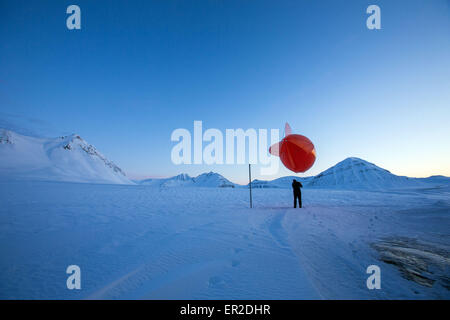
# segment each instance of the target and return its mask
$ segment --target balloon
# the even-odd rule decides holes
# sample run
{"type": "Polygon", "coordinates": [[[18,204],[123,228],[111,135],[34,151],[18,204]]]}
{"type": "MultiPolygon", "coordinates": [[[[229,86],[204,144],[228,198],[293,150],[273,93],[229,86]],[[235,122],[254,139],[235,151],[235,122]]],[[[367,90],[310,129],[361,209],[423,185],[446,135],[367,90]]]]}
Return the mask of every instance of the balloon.
{"type": "Polygon", "coordinates": [[[297,173],[304,172],[311,168],[315,161],[316,157],[316,152],[313,143],[305,136],[291,133],[292,131],[288,123],[286,123],[285,130],[285,137],[279,142],[273,145],[269,148],[269,152],[274,155],[279,156],[285,167],[292,171],[297,173]]]}

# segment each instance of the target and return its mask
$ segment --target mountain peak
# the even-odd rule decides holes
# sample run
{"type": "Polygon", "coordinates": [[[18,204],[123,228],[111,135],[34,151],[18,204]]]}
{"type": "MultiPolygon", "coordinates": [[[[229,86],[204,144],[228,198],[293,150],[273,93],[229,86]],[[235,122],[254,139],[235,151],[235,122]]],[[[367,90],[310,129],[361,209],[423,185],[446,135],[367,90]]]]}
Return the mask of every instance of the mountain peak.
{"type": "Polygon", "coordinates": [[[356,163],[373,164],[369,162],[360,158],[356,157],[348,157],[343,160],[337,163],[336,165],[338,165],[344,163],[356,163]]]}
{"type": "Polygon", "coordinates": [[[207,177],[216,176],[222,176],[219,174],[211,171],[209,172],[205,173],[207,172],[201,174],[196,177],[197,178],[203,176],[209,176],[207,177]]]}
{"type": "Polygon", "coordinates": [[[123,171],[116,165],[99,152],[96,148],[85,141],[78,134],[73,134],[56,138],[41,138],[26,136],[7,130],[0,130],[0,174],[7,176],[13,176],[21,178],[26,178],[62,181],[109,183],[119,183],[132,184],[123,171]],[[5,144],[10,144],[15,147],[9,147],[5,144]]]}
{"type": "Polygon", "coordinates": [[[394,175],[387,170],[379,167],[372,163],[356,157],[349,157],[338,163],[334,166],[322,172],[313,178],[309,184],[311,186],[324,186],[349,188],[380,189],[404,184],[407,178],[394,175]]]}
{"type": "Polygon", "coordinates": [[[146,185],[156,186],[163,187],[178,187],[182,186],[199,187],[229,187],[233,188],[236,186],[234,184],[219,174],[211,171],[207,173],[203,173],[194,178],[185,173],[180,174],[169,178],[159,179],[148,179],[141,181],[141,184],[146,185]]]}
{"type": "Polygon", "coordinates": [[[171,179],[178,180],[187,181],[185,180],[190,180],[193,178],[189,176],[189,175],[185,173],[180,173],[182,174],[179,174],[171,178],[171,179]]]}
{"type": "Polygon", "coordinates": [[[340,162],[351,161],[355,161],[368,162],[360,158],[356,157],[348,157],[346,158],[340,162]]]}
{"type": "Polygon", "coordinates": [[[211,172],[201,174],[195,178],[194,179],[195,182],[197,186],[210,187],[229,187],[234,188],[235,186],[234,184],[220,174],[210,171],[211,172]]]}

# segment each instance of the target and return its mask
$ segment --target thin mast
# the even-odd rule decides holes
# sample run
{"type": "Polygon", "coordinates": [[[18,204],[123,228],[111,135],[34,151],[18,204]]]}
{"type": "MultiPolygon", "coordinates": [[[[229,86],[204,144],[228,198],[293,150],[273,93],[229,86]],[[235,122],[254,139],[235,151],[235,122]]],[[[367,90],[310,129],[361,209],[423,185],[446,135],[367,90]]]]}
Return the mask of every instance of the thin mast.
{"type": "Polygon", "coordinates": [[[250,208],[252,208],[252,193],[251,178],[251,164],[249,164],[249,183],[250,199],[250,208]]]}

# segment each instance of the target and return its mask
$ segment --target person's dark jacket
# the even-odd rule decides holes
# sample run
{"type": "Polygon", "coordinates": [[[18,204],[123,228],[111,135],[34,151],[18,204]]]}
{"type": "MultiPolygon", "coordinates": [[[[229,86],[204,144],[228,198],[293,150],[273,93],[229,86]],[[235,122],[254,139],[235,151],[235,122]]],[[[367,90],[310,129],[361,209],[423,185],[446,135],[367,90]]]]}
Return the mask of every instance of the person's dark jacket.
{"type": "Polygon", "coordinates": [[[292,186],[294,194],[300,194],[301,192],[300,188],[302,188],[303,187],[301,183],[298,181],[293,181],[292,186]]]}

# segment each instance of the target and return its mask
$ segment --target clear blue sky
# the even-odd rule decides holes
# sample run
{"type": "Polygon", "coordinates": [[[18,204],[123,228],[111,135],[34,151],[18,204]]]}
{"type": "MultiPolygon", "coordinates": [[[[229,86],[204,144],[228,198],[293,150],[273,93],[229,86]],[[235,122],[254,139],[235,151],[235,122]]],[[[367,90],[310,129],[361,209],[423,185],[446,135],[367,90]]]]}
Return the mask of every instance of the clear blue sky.
{"type": "MultiPolygon", "coordinates": [[[[236,182],[245,182],[247,166],[174,166],[170,159],[172,131],[178,127],[192,130],[193,120],[202,120],[205,128],[281,128],[287,120],[295,132],[308,136],[315,144],[318,156],[316,163],[306,175],[316,174],[348,156],[360,157],[398,174],[411,176],[450,175],[450,0],[371,1],[232,1],[77,1],[0,1],[0,125],[38,131],[46,136],[77,132],[133,177],[168,176],[184,172],[195,175],[205,171],[216,171],[236,182]],[[79,4],[82,14],[82,30],[72,32],[66,28],[66,7],[71,4],[79,4]],[[370,31],[366,27],[366,7],[374,3],[381,7],[381,30],[370,31]]],[[[291,174],[286,170],[281,170],[277,176],[291,174]]]]}

